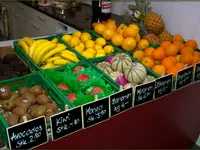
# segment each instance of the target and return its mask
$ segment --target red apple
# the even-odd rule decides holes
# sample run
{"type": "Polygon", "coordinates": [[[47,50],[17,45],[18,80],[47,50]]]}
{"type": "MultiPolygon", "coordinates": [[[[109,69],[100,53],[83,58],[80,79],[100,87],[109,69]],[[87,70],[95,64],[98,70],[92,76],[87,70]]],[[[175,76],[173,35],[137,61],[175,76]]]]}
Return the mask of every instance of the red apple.
{"type": "Polygon", "coordinates": [[[80,66],[78,66],[73,69],[73,73],[76,73],[84,70],[84,67],[80,66]]]}
{"type": "Polygon", "coordinates": [[[81,82],[79,81],[89,80],[91,78],[87,75],[85,74],[80,74],[78,77],[78,81],[81,82]]]}
{"type": "Polygon", "coordinates": [[[94,87],[93,90],[88,94],[90,95],[94,94],[103,93],[104,91],[102,88],[98,87],[94,87]]]}
{"type": "Polygon", "coordinates": [[[71,93],[67,95],[67,98],[72,102],[76,100],[77,99],[75,93],[71,93]]]}
{"type": "Polygon", "coordinates": [[[68,86],[67,86],[63,83],[61,83],[57,85],[57,87],[63,90],[69,90],[68,86]]]}

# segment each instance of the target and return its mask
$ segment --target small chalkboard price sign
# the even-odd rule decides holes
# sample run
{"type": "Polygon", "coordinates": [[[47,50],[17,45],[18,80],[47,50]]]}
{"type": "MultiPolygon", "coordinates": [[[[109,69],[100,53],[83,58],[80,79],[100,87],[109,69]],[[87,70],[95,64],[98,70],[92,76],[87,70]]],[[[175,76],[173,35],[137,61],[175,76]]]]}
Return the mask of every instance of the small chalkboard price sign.
{"type": "Polygon", "coordinates": [[[153,82],[149,82],[149,83],[136,86],[135,93],[134,106],[137,106],[143,104],[152,100],[153,100],[154,96],[155,82],[156,81],[151,81],[153,82]]]}
{"type": "Polygon", "coordinates": [[[200,81],[200,63],[197,63],[195,66],[194,80],[194,82],[199,81],[200,81]]]}
{"type": "Polygon", "coordinates": [[[76,108],[68,110],[65,111],[58,114],[51,116],[50,121],[51,123],[52,139],[54,141],[71,134],[78,131],[82,129],[82,116],[81,107],[76,107],[76,108]]]}
{"type": "Polygon", "coordinates": [[[155,99],[157,99],[169,94],[172,92],[173,84],[173,75],[171,74],[164,76],[157,79],[156,78],[155,87],[155,99]]]}
{"type": "Polygon", "coordinates": [[[192,66],[190,67],[189,67],[180,71],[177,73],[176,82],[176,89],[178,89],[182,88],[187,85],[191,83],[192,83],[193,79],[193,69],[194,67],[192,66]]]}
{"type": "Polygon", "coordinates": [[[110,116],[114,116],[122,112],[131,108],[132,108],[133,102],[133,88],[129,88],[129,89],[124,90],[114,94],[110,96],[110,116]]]}
{"type": "Polygon", "coordinates": [[[39,146],[48,142],[47,132],[46,125],[46,121],[44,116],[37,118],[11,127],[7,128],[7,132],[9,144],[10,149],[31,149],[35,147],[39,146]]]}
{"type": "Polygon", "coordinates": [[[105,97],[107,98],[100,99],[90,103],[86,104],[82,106],[83,124],[84,128],[87,128],[92,126],[109,119],[109,97],[105,97]]]}

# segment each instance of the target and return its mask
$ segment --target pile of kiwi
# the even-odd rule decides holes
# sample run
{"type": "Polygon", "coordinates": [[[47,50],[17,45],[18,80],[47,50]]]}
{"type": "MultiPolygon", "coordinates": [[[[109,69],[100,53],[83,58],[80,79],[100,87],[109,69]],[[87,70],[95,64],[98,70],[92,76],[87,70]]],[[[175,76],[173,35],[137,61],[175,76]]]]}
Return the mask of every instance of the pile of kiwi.
{"type": "Polygon", "coordinates": [[[30,69],[14,54],[8,54],[4,56],[2,60],[2,58],[0,58],[0,81],[8,79],[17,77],[26,75],[31,73],[30,69]]]}
{"type": "Polygon", "coordinates": [[[39,85],[36,85],[31,88],[26,87],[28,86],[23,86],[19,88],[17,92],[12,93],[8,87],[4,86],[0,87],[0,112],[3,115],[9,126],[12,126],[30,119],[35,118],[42,116],[46,116],[46,121],[49,122],[50,120],[50,116],[59,112],[61,112],[60,111],[56,103],[50,98],[45,90],[39,85]]]}

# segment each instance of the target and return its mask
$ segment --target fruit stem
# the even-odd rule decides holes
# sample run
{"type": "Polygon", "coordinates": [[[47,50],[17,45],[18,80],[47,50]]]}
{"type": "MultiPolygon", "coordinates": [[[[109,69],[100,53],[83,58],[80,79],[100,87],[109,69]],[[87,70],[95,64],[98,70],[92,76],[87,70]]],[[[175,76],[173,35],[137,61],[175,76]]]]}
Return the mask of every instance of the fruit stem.
{"type": "Polygon", "coordinates": [[[120,91],[124,90],[123,89],[123,86],[121,84],[120,86],[120,91]]]}
{"type": "Polygon", "coordinates": [[[68,105],[66,103],[65,107],[65,110],[68,110],[68,105]]]}
{"type": "Polygon", "coordinates": [[[24,116],[22,117],[24,122],[27,122],[28,120],[26,116],[24,116]]]}
{"type": "Polygon", "coordinates": [[[97,101],[98,99],[98,95],[95,95],[94,100],[97,101]]]}

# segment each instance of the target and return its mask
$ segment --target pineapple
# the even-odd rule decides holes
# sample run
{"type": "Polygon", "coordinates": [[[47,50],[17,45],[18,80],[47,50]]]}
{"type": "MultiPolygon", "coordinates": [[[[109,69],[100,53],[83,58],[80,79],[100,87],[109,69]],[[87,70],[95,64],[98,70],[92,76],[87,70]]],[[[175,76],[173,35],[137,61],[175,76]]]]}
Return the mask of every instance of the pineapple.
{"type": "Polygon", "coordinates": [[[150,43],[155,44],[159,44],[160,42],[159,38],[154,34],[145,34],[147,35],[143,36],[143,39],[145,39],[149,41],[150,43]]]}
{"type": "Polygon", "coordinates": [[[172,36],[169,32],[169,31],[165,29],[165,30],[162,31],[158,36],[159,39],[161,43],[164,41],[170,41],[171,43],[172,37],[172,36]]]}
{"type": "Polygon", "coordinates": [[[144,19],[144,24],[147,29],[150,33],[152,33],[156,35],[158,35],[164,30],[165,26],[164,22],[161,16],[154,12],[151,12],[147,14],[144,19]]]}

